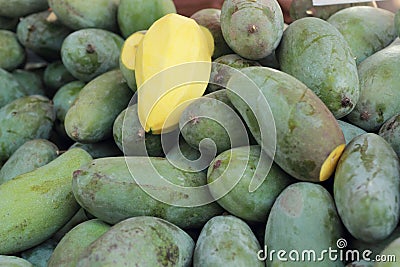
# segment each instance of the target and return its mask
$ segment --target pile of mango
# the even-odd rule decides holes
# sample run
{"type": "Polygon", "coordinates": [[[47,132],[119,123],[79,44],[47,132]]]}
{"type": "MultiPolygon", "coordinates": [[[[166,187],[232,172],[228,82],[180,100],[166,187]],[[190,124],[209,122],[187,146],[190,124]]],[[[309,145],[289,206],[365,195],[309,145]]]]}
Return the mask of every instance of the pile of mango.
{"type": "Polygon", "coordinates": [[[376,7],[371,3],[314,7],[311,0],[292,0],[288,5],[274,0],[225,0],[221,9],[202,9],[188,18],[178,14],[172,0],[0,0],[0,266],[400,266],[400,40],[400,10],[395,13],[376,7]],[[315,252],[316,259],[299,259],[291,250],[301,255],[306,250],[315,252]],[[367,249],[369,259],[345,257],[356,250],[361,255],[367,249]],[[374,261],[379,256],[393,256],[387,262],[374,261]],[[328,257],[327,249],[337,250],[336,257],[328,257]]]}

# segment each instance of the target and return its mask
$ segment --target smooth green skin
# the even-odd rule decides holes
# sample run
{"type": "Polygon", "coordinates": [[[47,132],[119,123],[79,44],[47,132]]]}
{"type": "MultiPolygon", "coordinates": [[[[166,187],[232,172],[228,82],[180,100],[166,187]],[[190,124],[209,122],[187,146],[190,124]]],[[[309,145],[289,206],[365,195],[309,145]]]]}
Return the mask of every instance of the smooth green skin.
{"type": "MultiPolygon", "coordinates": [[[[221,214],[222,210],[218,204],[214,203],[196,207],[182,207],[172,206],[156,200],[141,189],[132,176],[129,170],[134,170],[136,175],[146,175],[143,171],[143,164],[148,161],[147,157],[114,157],[110,158],[95,159],[92,163],[82,167],[74,173],[73,183],[73,190],[75,197],[82,207],[98,218],[112,225],[130,217],[141,216],[153,216],[162,218],[182,228],[193,228],[200,227],[213,216],[221,214]]],[[[203,172],[186,172],[177,168],[172,165],[164,158],[150,158],[153,165],[165,179],[177,185],[196,187],[206,184],[206,174],[203,172]]],[[[175,200],[182,198],[189,197],[184,194],[177,194],[172,192],[168,195],[175,200]]],[[[168,194],[165,187],[159,186],[160,193],[168,194]]],[[[157,190],[157,186],[152,184],[152,189],[157,190]]],[[[201,196],[191,196],[194,197],[203,197],[201,196]]]]}
{"type": "Polygon", "coordinates": [[[65,119],[65,129],[69,137],[75,141],[85,143],[95,143],[106,139],[112,136],[113,123],[116,118],[128,104],[133,94],[127,85],[119,70],[112,70],[96,78],[83,87],[73,104],[67,112],[65,119]]]}
{"type": "Polygon", "coordinates": [[[48,239],[48,240],[35,247],[25,251],[21,253],[21,257],[26,260],[33,264],[36,267],[46,267],[48,266],[48,262],[57,244],[57,242],[56,241],[52,239],[48,239]]]}
{"type": "Polygon", "coordinates": [[[257,239],[248,225],[240,219],[233,216],[228,215],[226,216],[216,216],[209,220],[203,228],[196,244],[193,257],[193,267],[229,266],[252,266],[257,267],[266,266],[263,262],[258,260],[256,254],[261,248],[257,239]]]}
{"type": "Polygon", "coordinates": [[[374,54],[366,59],[358,66],[358,70],[360,83],[360,97],[353,111],[346,117],[351,123],[369,132],[378,131],[384,122],[400,112],[400,106],[398,102],[400,98],[400,90],[398,90],[400,83],[400,45],[393,45],[374,54]]]}
{"type": "Polygon", "coordinates": [[[101,141],[96,143],[86,144],[81,143],[77,142],[73,144],[70,148],[78,147],[83,149],[89,153],[92,157],[93,159],[107,157],[121,156],[122,154],[121,150],[120,150],[112,138],[107,140],[101,141]]]}
{"type": "Polygon", "coordinates": [[[26,57],[24,49],[18,41],[17,36],[14,32],[6,30],[0,30],[0,67],[6,70],[11,71],[15,69],[23,63],[26,57]]]}
{"type": "Polygon", "coordinates": [[[338,163],[335,174],[334,185],[334,196],[338,212],[345,226],[354,238],[367,242],[376,242],[385,239],[392,233],[399,221],[400,193],[398,189],[400,185],[400,168],[399,161],[397,156],[389,144],[381,136],[371,133],[367,133],[354,138],[346,147],[338,163]]]}
{"type": "Polygon", "coordinates": [[[107,232],[90,245],[80,257],[76,266],[81,267],[114,266],[141,266],[145,267],[162,266],[177,266],[190,267],[195,243],[190,236],[181,229],[167,221],[153,217],[141,216],[127,219],[115,225],[107,232]]]}
{"type": "Polygon", "coordinates": [[[64,41],[61,48],[61,55],[62,61],[69,72],[76,78],[82,81],[87,82],[106,72],[119,67],[119,61],[120,53],[124,40],[118,35],[107,30],[89,28],[76,31],[69,35],[64,41]]]}
{"type": "Polygon", "coordinates": [[[53,11],[63,24],[74,30],[84,29],[85,28],[98,28],[113,31],[117,31],[117,11],[119,3],[119,0],[94,0],[90,1],[70,0],[48,0],[49,4],[53,11]]]}
{"type": "Polygon", "coordinates": [[[360,90],[356,63],[351,50],[345,39],[335,27],[322,19],[309,17],[311,18],[303,18],[292,23],[284,32],[280,45],[276,51],[276,55],[282,71],[287,73],[298,79],[310,88],[325,104],[334,115],[338,119],[350,113],[355,106],[359,98],[360,90]]]}
{"type": "Polygon", "coordinates": [[[16,30],[17,25],[19,21],[19,18],[11,18],[0,16],[0,29],[5,30],[7,30],[15,32],[16,30]]]}
{"type": "Polygon", "coordinates": [[[93,219],[82,223],[76,226],[65,235],[58,244],[53,253],[48,263],[48,267],[59,267],[76,266],[78,260],[80,255],[85,251],[90,244],[96,240],[110,229],[109,225],[97,219],[93,219]]]}
{"type": "Polygon", "coordinates": [[[345,139],[346,145],[354,138],[359,135],[367,133],[367,132],[360,128],[354,125],[347,122],[341,121],[343,120],[338,120],[338,123],[343,133],[345,139]]]}
{"type": "Polygon", "coordinates": [[[56,112],[57,119],[62,122],[64,122],[66,114],[78,96],[80,92],[85,85],[85,83],[81,81],[72,81],[60,87],[57,91],[53,98],[54,107],[56,112]]]}
{"type": "Polygon", "coordinates": [[[127,156],[163,156],[163,150],[161,142],[161,135],[154,135],[150,133],[146,133],[139,120],[137,109],[137,104],[135,104],[130,106],[121,112],[115,120],[113,126],[113,137],[115,142],[121,151],[127,156]]]}
{"type": "Polygon", "coordinates": [[[261,168],[268,166],[268,162],[259,162],[260,158],[261,147],[257,145],[258,146],[240,147],[228,150],[217,156],[210,165],[207,175],[207,180],[209,184],[219,179],[226,180],[238,180],[238,182],[231,191],[223,182],[220,186],[210,185],[210,192],[215,197],[219,195],[223,192],[229,192],[221,198],[217,200],[218,204],[232,214],[248,221],[265,223],[269,213],[275,200],[284,188],[294,182],[294,179],[284,172],[274,163],[265,179],[259,188],[253,192],[249,192],[249,186],[254,174],[256,168],[261,168]]]}
{"type": "Polygon", "coordinates": [[[386,140],[392,147],[398,156],[400,157],[400,114],[397,114],[385,122],[380,129],[378,134],[386,140]]]}
{"type": "Polygon", "coordinates": [[[14,77],[24,89],[27,95],[45,95],[44,85],[43,84],[42,80],[42,76],[37,72],[21,69],[17,69],[12,72],[12,74],[14,77]]]}
{"type": "Polygon", "coordinates": [[[384,262],[376,262],[374,266],[375,267],[397,267],[398,265],[398,260],[400,257],[400,238],[398,238],[392,242],[380,253],[380,258],[385,259],[382,257],[386,257],[386,261],[384,262]],[[395,259],[392,258],[395,257],[395,259]]]}
{"type": "MultiPolygon", "coordinates": [[[[264,67],[250,67],[240,70],[252,81],[257,85],[268,102],[273,115],[276,129],[276,150],[274,161],[286,172],[293,177],[305,181],[319,181],[321,167],[327,156],[338,146],[345,143],[343,134],[334,116],[317,96],[301,82],[289,75],[273,69],[264,67]]],[[[270,146],[268,137],[273,138],[275,137],[267,136],[261,139],[260,127],[266,129],[273,127],[268,117],[264,117],[266,111],[257,108],[259,95],[248,92],[247,87],[249,82],[240,76],[235,75],[228,81],[228,87],[233,91],[228,91],[228,96],[232,103],[242,116],[254,137],[260,145],[270,146]],[[244,103],[234,92],[244,95],[248,94],[249,104],[244,103]],[[257,113],[258,122],[253,112],[257,113]]]]}
{"type": "Polygon", "coordinates": [[[127,82],[128,85],[130,89],[134,92],[138,91],[137,90],[137,87],[135,75],[135,71],[133,70],[128,69],[122,62],[121,57],[119,59],[119,67],[121,71],[123,76],[127,82]]]}
{"type": "Polygon", "coordinates": [[[21,86],[16,78],[14,78],[12,74],[5,70],[0,68],[0,108],[15,100],[24,96],[26,96],[26,93],[23,87],[21,86]]]}
{"type": "Polygon", "coordinates": [[[38,139],[48,139],[55,119],[55,113],[53,105],[49,99],[43,96],[37,95],[22,97],[8,104],[0,109],[0,161],[6,160],[22,145],[29,140],[38,139]]]}
{"type": "Polygon", "coordinates": [[[400,37],[400,10],[398,10],[395,15],[395,27],[397,34],[398,37],[400,37]]]}
{"type": "Polygon", "coordinates": [[[339,30],[350,47],[357,64],[361,62],[366,58],[390,44],[397,36],[394,24],[394,13],[384,9],[367,6],[357,6],[344,9],[332,15],[327,21],[339,30]]]}
{"type": "Polygon", "coordinates": [[[221,23],[220,19],[221,11],[220,9],[212,8],[205,8],[207,9],[202,9],[194,13],[190,18],[194,19],[198,24],[207,28],[211,33],[213,37],[214,41],[214,50],[212,58],[215,59],[224,55],[233,53],[233,52],[226,42],[223,36],[221,28],[221,23]]]}
{"type": "Polygon", "coordinates": [[[0,255],[0,265],[10,267],[33,267],[33,266],[30,262],[18,257],[14,256],[12,256],[0,255]]]}
{"type": "Polygon", "coordinates": [[[82,223],[91,219],[93,219],[93,216],[92,216],[86,212],[83,208],[80,208],[72,218],[61,228],[50,238],[58,242],[71,230],[76,226],[81,223],[82,223]]]}
{"type": "MultiPolygon", "coordinates": [[[[278,251],[282,249],[288,253],[284,256],[289,260],[280,266],[344,266],[339,260],[334,262],[330,260],[326,253],[323,261],[291,261],[288,254],[292,250],[298,251],[300,256],[304,250],[313,250],[318,258],[321,254],[322,250],[327,250],[328,248],[337,249],[336,241],[343,236],[343,229],[338,215],[336,211],[334,200],[328,191],[320,185],[306,182],[300,182],[289,186],[283,191],[276,200],[272,208],[266,225],[265,242],[269,253],[273,250],[278,251]]],[[[267,266],[279,266],[279,261],[275,252],[272,262],[267,259],[267,266]]]]}
{"type": "Polygon", "coordinates": [[[147,30],[155,21],[167,14],[172,13],[176,13],[176,9],[173,0],[154,0],[150,1],[134,0],[121,0],[118,8],[117,19],[118,23],[122,36],[126,38],[135,32],[143,30],[147,30]]]}
{"type": "Polygon", "coordinates": [[[221,23],[221,28],[223,36],[226,42],[233,51],[239,55],[247,59],[258,60],[264,58],[269,55],[275,50],[279,43],[283,34],[284,22],[281,8],[276,0],[225,0],[222,6],[220,19],[221,23]]]}
{"type": "Polygon", "coordinates": [[[19,252],[33,247],[41,243],[49,238],[66,223],[70,220],[72,216],[76,213],[79,207],[73,196],[71,186],[72,173],[82,165],[91,161],[91,157],[86,151],[77,148],[66,152],[51,162],[31,172],[23,174],[5,183],[0,185],[0,193],[2,200],[0,203],[0,254],[10,254],[19,252]]]}
{"type": "Polygon", "coordinates": [[[31,14],[20,21],[17,27],[17,33],[18,39],[24,47],[30,49],[37,54],[50,61],[60,58],[60,51],[63,40],[69,35],[72,30],[61,24],[59,20],[52,21],[48,21],[47,18],[50,14],[50,11],[45,11],[31,14]]]}
{"type": "Polygon", "coordinates": [[[48,5],[47,0],[1,0],[0,3],[0,16],[2,16],[12,18],[18,18],[37,12],[48,9],[48,5]]]}
{"type": "Polygon", "coordinates": [[[44,83],[47,89],[47,93],[52,96],[56,93],[58,89],[67,84],[76,80],[74,76],[68,71],[61,61],[56,61],[51,63],[46,67],[44,71],[43,76],[44,83]]]}
{"type": "Polygon", "coordinates": [[[50,141],[43,139],[36,139],[34,140],[28,141],[19,147],[11,156],[5,163],[0,170],[0,184],[12,179],[18,175],[32,171],[40,167],[45,165],[56,158],[59,153],[58,147],[50,141]]]}

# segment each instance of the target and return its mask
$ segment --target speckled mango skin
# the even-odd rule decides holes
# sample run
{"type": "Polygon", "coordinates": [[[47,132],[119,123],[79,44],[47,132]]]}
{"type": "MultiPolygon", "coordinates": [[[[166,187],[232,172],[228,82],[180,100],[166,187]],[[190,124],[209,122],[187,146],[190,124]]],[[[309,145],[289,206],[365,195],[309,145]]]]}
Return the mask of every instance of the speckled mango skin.
{"type": "Polygon", "coordinates": [[[340,120],[338,120],[338,123],[342,131],[345,138],[346,144],[347,145],[354,137],[367,133],[367,132],[360,128],[354,125],[344,121],[340,120]]]}
{"type": "Polygon", "coordinates": [[[0,68],[0,108],[5,106],[7,104],[19,98],[27,95],[23,87],[19,84],[18,80],[14,78],[12,74],[5,70],[0,68]]]}
{"type": "MultiPolygon", "coordinates": [[[[269,253],[273,250],[277,251],[283,249],[288,253],[292,250],[297,250],[301,256],[302,251],[307,250],[312,250],[316,252],[316,257],[320,257],[322,250],[335,249],[337,240],[343,236],[343,229],[338,215],[335,206],[334,200],[328,191],[320,185],[306,182],[300,182],[291,185],[283,190],[275,202],[272,208],[267,222],[265,236],[265,244],[268,248],[269,253]]],[[[326,253],[323,261],[293,261],[286,255],[288,262],[279,262],[276,252],[274,255],[273,262],[267,260],[267,266],[299,266],[343,266],[343,263],[338,260],[334,262],[329,259],[326,253]]]]}
{"type": "Polygon", "coordinates": [[[17,176],[21,174],[29,172],[38,168],[48,163],[53,160],[57,157],[59,152],[57,146],[51,142],[47,140],[43,139],[36,139],[34,140],[28,141],[19,147],[11,156],[0,170],[0,184],[12,179],[17,176]]]}
{"type": "Polygon", "coordinates": [[[84,252],[87,247],[110,229],[109,225],[97,219],[93,219],[79,224],[69,231],[60,241],[55,248],[53,253],[50,258],[48,263],[48,267],[59,267],[76,266],[79,257],[82,252],[84,252]]]}
{"type": "Polygon", "coordinates": [[[288,73],[301,81],[311,89],[325,104],[334,115],[338,119],[350,113],[355,106],[359,98],[360,90],[356,63],[351,50],[345,39],[336,28],[322,19],[309,17],[311,18],[303,18],[292,23],[284,32],[280,45],[276,51],[276,55],[282,71],[288,73]]]}
{"type": "Polygon", "coordinates": [[[127,219],[115,225],[107,232],[90,245],[80,257],[76,267],[83,267],[110,266],[136,266],[151,267],[155,266],[190,267],[193,253],[194,242],[190,236],[181,229],[167,221],[153,217],[141,216],[127,219]]]}
{"type": "Polygon", "coordinates": [[[48,139],[55,119],[55,114],[53,105],[49,99],[43,96],[35,95],[18,98],[0,109],[0,161],[8,159],[18,148],[26,142],[33,139],[48,139]]]}
{"type": "Polygon", "coordinates": [[[261,267],[266,265],[263,262],[258,260],[256,254],[261,248],[254,234],[250,228],[245,222],[238,218],[230,215],[225,216],[216,216],[209,220],[203,228],[197,241],[193,257],[193,267],[229,266],[248,266],[261,267]]]}
{"type": "Polygon", "coordinates": [[[397,239],[393,241],[380,253],[381,257],[385,256],[387,261],[383,262],[376,262],[373,267],[397,267],[398,265],[398,260],[400,257],[400,238],[397,238],[397,239]],[[390,261],[389,259],[390,256],[390,261]]]}
{"type": "Polygon", "coordinates": [[[22,17],[26,15],[45,10],[49,7],[48,6],[47,0],[1,0],[0,3],[0,16],[2,16],[12,18],[17,18],[22,17]]]}
{"type": "Polygon", "coordinates": [[[0,193],[2,200],[0,203],[0,254],[10,254],[23,251],[41,243],[49,238],[71,218],[77,211],[79,207],[73,196],[71,186],[72,172],[77,169],[83,164],[90,162],[91,158],[89,154],[83,150],[77,148],[66,152],[56,159],[49,163],[31,172],[23,174],[5,183],[0,185],[0,193]]]}
{"type": "Polygon", "coordinates": [[[13,256],[0,255],[0,265],[10,267],[33,267],[33,266],[30,262],[23,259],[19,257],[13,256]]]}
{"type": "Polygon", "coordinates": [[[400,114],[397,114],[385,122],[380,129],[378,134],[386,140],[392,147],[398,156],[400,157],[400,114]]]}
{"type": "Polygon", "coordinates": [[[78,96],[66,114],[64,123],[66,131],[69,137],[77,142],[88,143],[95,143],[106,139],[112,136],[112,129],[114,121],[121,111],[126,108],[133,94],[127,85],[121,74],[120,70],[116,69],[108,72],[98,77],[87,84],[82,88],[78,96]]]}
{"type": "Polygon", "coordinates": [[[34,95],[36,94],[41,95],[45,95],[45,92],[43,83],[42,79],[42,75],[37,72],[21,69],[17,69],[12,72],[12,74],[22,87],[27,95],[34,95]]]}
{"type": "Polygon", "coordinates": [[[249,189],[250,182],[253,177],[257,164],[261,165],[257,168],[264,168],[261,166],[268,166],[268,162],[259,162],[260,158],[261,147],[257,145],[248,147],[240,147],[225,151],[217,156],[210,165],[207,175],[207,180],[209,184],[218,179],[236,180],[238,175],[242,174],[239,181],[231,191],[227,192],[229,188],[218,187],[210,185],[210,191],[212,195],[217,196],[220,191],[228,193],[217,201],[223,208],[232,214],[248,221],[265,223],[271,208],[275,200],[282,190],[294,181],[293,179],[275,164],[273,164],[264,181],[258,189],[250,194],[249,189]],[[247,166],[246,167],[243,173],[243,166],[247,166]]]}
{"type": "Polygon", "coordinates": [[[76,78],[82,81],[87,82],[100,75],[106,72],[119,67],[119,61],[120,53],[124,40],[118,35],[112,32],[100,29],[89,28],[76,31],[67,36],[64,41],[61,48],[61,59],[68,71],[76,78]]]}
{"type": "MultiPolygon", "coordinates": [[[[214,203],[191,208],[171,206],[154,199],[141,189],[132,176],[127,166],[136,173],[142,172],[143,166],[149,159],[142,157],[114,157],[110,158],[102,158],[94,160],[91,164],[84,166],[74,173],[73,186],[73,192],[79,204],[96,217],[112,225],[130,217],[141,216],[153,216],[162,218],[183,228],[190,228],[201,227],[208,219],[223,212],[218,204],[214,203]]],[[[206,184],[206,174],[203,172],[185,172],[176,168],[163,158],[151,158],[150,160],[163,177],[174,184],[185,186],[200,186],[206,184]]],[[[175,199],[180,198],[186,198],[185,194],[179,195],[174,194],[170,195],[175,199]]],[[[165,192],[165,188],[160,186],[160,191],[165,192]]]]}
{"type": "Polygon", "coordinates": [[[353,55],[356,59],[356,63],[358,64],[371,55],[387,46],[397,37],[394,25],[394,13],[384,9],[367,6],[356,6],[350,8],[344,9],[332,15],[327,21],[339,30],[351,48],[353,55]]]}
{"type": "Polygon", "coordinates": [[[85,83],[81,81],[73,81],[64,85],[60,88],[57,91],[53,98],[53,101],[56,114],[58,120],[62,122],[64,122],[66,114],[71,106],[78,96],[80,92],[85,85],[85,83]]]}
{"type": "Polygon", "coordinates": [[[264,58],[273,52],[279,44],[282,36],[284,25],[282,10],[276,0],[225,0],[222,6],[220,19],[221,21],[221,28],[223,36],[226,42],[233,51],[239,55],[247,59],[258,60],[264,58]]]}
{"type": "Polygon", "coordinates": [[[399,221],[400,193],[398,189],[400,185],[400,169],[398,157],[388,143],[381,137],[372,133],[367,133],[354,138],[346,147],[338,163],[335,174],[334,185],[334,197],[338,212],[344,224],[349,232],[356,238],[366,242],[373,242],[382,240],[386,238],[392,233],[399,221]]]}
{"type": "Polygon", "coordinates": [[[6,30],[0,30],[0,67],[6,70],[11,71],[15,69],[23,63],[25,59],[25,50],[18,41],[17,36],[14,32],[6,30]]]}
{"type": "Polygon", "coordinates": [[[400,45],[390,45],[392,46],[379,51],[366,59],[358,66],[358,70],[360,83],[360,98],[353,111],[346,117],[351,123],[369,132],[378,131],[385,121],[400,112],[400,106],[398,100],[400,97],[400,90],[398,90],[400,83],[400,45]]]}
{"type": "MultiPolygon", "coordinates": [[[[302,83],[290,75],[267,67],[251,67],[240,70],[252,81],[258,86],[268,102],[274,118],[276,130],[276,151],[274,161],[286,172],[293,177],[305,181],[319,181],[321,166],[329,154],[338,146],[345,143],[343,134],[334,116],[317,96],[302,83]]],[[[258,114],[259,118],[263,118],[266,111],[257,109],[257,96],[250,100],[249,104],[251,108],[235,95],[234,91],[242,95],[247,94],[246,89],[236,85],[243,79],[239,76],[232,76],[227,85],[233,91],[228,91],[228,96],[232,103],[242,116],[259,145],[263,143],[269,146],[267,138],[261,139],[259,127],[273,127],[268,120],[257,122],[254,112],[258,114]]]]}

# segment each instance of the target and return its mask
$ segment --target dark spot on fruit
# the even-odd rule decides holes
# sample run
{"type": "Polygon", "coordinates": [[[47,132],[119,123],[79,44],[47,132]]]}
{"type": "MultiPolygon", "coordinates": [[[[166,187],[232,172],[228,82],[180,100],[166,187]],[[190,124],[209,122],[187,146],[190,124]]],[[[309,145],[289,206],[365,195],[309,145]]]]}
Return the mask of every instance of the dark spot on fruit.
{"type": "Polygon", "coordinates": [[[256,25],[252,24],[253,25],[249,25],[248,30],[249,33],[254,33],[258,31],[258,27],[256,25]]]}
{"type": "Polygon", "coordinates": [[[217,160],[214,164],[214,169],[217,168],[219,168],[222,162],[221,160],[217,160]]]}
{"type": "Polygon", "coordinates": [[[73,173],[73,178],[75,178],[81,174],[82,172],[82,170],[75,170],[73,173]]]}
{"type": "Polygon", "coordinates": [[[371,115],[368,111],[364,110],[366,111],[361,112],[360,117],[361,120],[365,120],[368,121],[370,119],[371,115]]]}
{"type": "Polygon", "coordinates": [[[90,54],[94,53],[95,51],[95,46],[91,44],[88,44],[86,47],[86,52],[90,54]]]}
{"type": "Polygon", "coordinates": [[[18,113],[14,111],[14,112],[11,113],[12,116],[14,116],[18,113]]]}
{"type": "Polygon", "coordinates": [[[346,96],[342,98],[341,103],[342,107],[348,107],[352,105],[351,99],[346,96]]]}
{"type": "Polygon", "coordinates": [[[35,31],[36,27],[33,25],[29,25],[28,27],[28,31],[31,32],[35,31]]]}

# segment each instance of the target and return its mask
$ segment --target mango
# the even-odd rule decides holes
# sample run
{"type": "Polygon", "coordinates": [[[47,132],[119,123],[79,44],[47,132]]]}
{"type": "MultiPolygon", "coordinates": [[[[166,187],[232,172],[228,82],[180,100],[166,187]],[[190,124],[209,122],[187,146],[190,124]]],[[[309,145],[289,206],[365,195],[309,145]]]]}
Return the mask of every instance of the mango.
{"type": "Polygon", "coordinates": [[[0,109],[0,161],[6,160],[22,145],[26,142],[33,139],[48,139],[55,119],[55,114],[53,105],[49,99],[43,96],[35,95],[31,96],[21,97],[8,104],[0,109]]]}
{"type": "Polygon", "coordinates": [[[33,266],[30,262],[23,259],[19,257],[13,256],[0,255],[0,265],[10,267],[33,267],[33,266]]]}
{"type": "Polygon", "coordinates": [[[392,147],[398,156],[400,157],[400,114],[397,114],[385,122],[380,129],[378,134],[386,140],[392,147]]]}
{"type": "Polygon", "coordinates": [[[274,160],[288,175],[300,180],[309,181],[323,181],[328,179],[334,171],[337,162],[345,146],[344,136],[334,116],[317,96],[301,82],[288,74],[266,67],[248,67],[233,75],[228,82],[228,96],[245,121],[254,137],[270,158],[274,155],[274,160]],[[275,145],[274,140],[276,137],[276,153],[274,154],[275,145]]]}
{"type": "Polygon", "coordinates": [[[115,225],[107,232],[90,245],[80,256],[76,266],[80,267],[93,266],[174,266],[190,267],[193,253],[194,243],[191,237],[182,230],[169,222],[158,218],[142,216],[127,219],[115,225]]]}
{"type": "Polygon", "coordinates": [[[35,247],[32,248],[21,253],[21,257],[26,260],[33,264],[36,267],[47,267],[49,259],[53,252],[57,244],[57,242],[56,241],[52,239],[48,239],[48,240],[35,247]]]}
{"type": "Polygon", "coordinates": [[[77,148],[66,152],[51,162],[31,172],[23,174],[7,182],[0,185],[0,194],[2,197],[2,202],[0,202],[0,254],[10,254],[22,251],[37,245],[49,238],[71,218],[75,214],[79,207],[72,194],[71,187],[72,172],[91,160],[90,154],[81,149],[77,148]]]}
{"type": "Polygon", "coordinates": [[[117,12],[119,0],[100,0],[90,1],[68,0],[49,0],[48,2],[50,7],[62,23],[73,30],[77,30],[87,28],[98,28],[113,31],[117,31],[117,12]]]}
{"type": "Polygon", "coordinates": [[[363,134],[367,133],[367,132],[360,128],[354,125],[344,121],[340,120],[338,120],[338,123],[343,133],[345,139],[346,145],[355,137],[360,135],[363,134]]]}
{"type": "Polygon", "coordinates": [[[17,80],[24,90],[27,95],[45,95],[44,85],[42,79],[42,75],[37,72],[21,69],[16,69],[11,73],[16,80],[17,80]]]}
{"type": "Polygon", "coordinates": [[[175,167],[163,158],[131,157],[113,157],[96,159],[91,163],[74,172],[73,185],[73,192],[79,204],[96,217],[110,224],[115,224],[129,217],[142,216],[153,216],[162,218],[182,228],[195,228],[200,227],[213,216],[221,214],[222,210],[218,204],[212,203],[195,207],[183,207],[170,205],[155,199],[143,190],[151,186],[151,191],[159,198],[164,196],[169,198],[168,202],[178,202],[187,200],[191,198],[195,201],[210,200],[211,196],[205,193],[194,193],[190,196],[180,191],[176,191],[164,186],[160,182],[151,183],[152,173],[148,173],[147,167],[150,161],[155,170],[165,179],[176,185],[191,187],[206,185],[206,174],[202,172],[186,172],[175,167]],[[143,176],[148,180],[145,185],[142,180],[140,185],[136,182],[143,176]]]}
{"type": "Polygon", "coordinates": [[[176,9],[173,0],[155,0],[151,1],[131,0],[120,0],[117,16],[119,28],[122,34],[125,38],[138,31],[146,30],[156,21],[165,15],[172,13],[176,13],[176,9]]]}
{"type": "Polygon", "coordinates": [[[67,36],[62,44],[61,51],[61,59],[66,68],[75,78],[85,82],[91,81],[91,80],[100,75],[113,69],[118,68],[119,62],[120,51],[124,41],[120,36],[112,32],[106,30],[89,28],[76,31],[67,36]]]}
{"type": "Polygon", "coordinates": [[[0,30],[0,67],[6,70],[11,71],[15,69],[23,63],[25,59],[25,50],[18,41],[17,36],[14,32],[6,30],[0,30]]]}
{"type": "Polygon", "coordinates": [[[57,241],[57,243],[71,230],[76,226],[79,224],[94,218],[94,217],[87,212],[82,208],[80,208],[70,220],[52,236],[51,239],[57,241]]]}
{"type": "Polygon", "coordinates": [[[400,112],[400,106],[397,101],[400,97],[400,90],[397,89],[400,84],[400,76],[398,75],[400,66],[400,45],[393,45],[389,47],[381,50],[369,57],[359,64],[358,69],[360,84],[360,97],[353,111],[346,117],[351,123],[369,132],[378,131],[385,121],[400,112]]]}
{"type": "Polygon", "coordinates": [[[395,27],[397,34],[398,37],[400,37],[400,11],[398,10],[395,15],[395,27]]]}
{"type": "Polygon", "coordinates": [[[203,228],[196,244],[193,257],[193,267],[222,266],[265,266],[263,262],[259,261],[255,255],[261,248],[255,236],[249,226],[243,221],[237,217],[226,215],[228,216],[216,216],[209,220],[203,228]]]}
{"type": "Polygon", "coordinates": [[[44,83],[46,87],[47,94],[51,97],[53,97],[58,90],[59,89],[64,85],[65,85],[70,82],[75,81],[76,79],[66,68],[61,61],[56,61],[49,64],[48,64],[44,71],[43,76],[44,83]]]}
{"type": "Polygon", "coordinates": [[[24,96],[26,96],[26,93],[23,87],[19,84],[18,80],[14,78],[12,74],[5,70],[0,68],[0,108],[15,100],[24,96]]]}
{"type": "Polygon", "coordinates": [[[367,133],[354,138],[346,147],[340,159],[336,169],[334,183],[334,197],[338,212],[346,228],[354,238],[367,242],[376,242],[385,239],[392,233],[399,221],[399,211],[400,205],[398,201],[400,197],[400,193],[398,189],[400,185],[400,166],[398,158],[396,154],[388,143],[381,136],[371,133],[367,133]]]}
{"type": "Polygon", "coordinates": [[[67,133],[70,138],[78,142],[87,143],[95,143],[106,139],[112,136],[112,132],[113,122],[121,111],[126,108],[133,94],[127,85],[119,70],[113,70],[99,76],[84,86],[81,90],[78,96],[66,114],[65,119],[65,128],[67,133]]]}
{"type": "Polygon", "coordinates": [[[327,22],[317,18],[304,18],[295,21],[285,30],[280,44],[276,52],[276,55],[282,71],[288,73],[304,83],[319,97],[334,115],[337,119],[341,118],[350,113],[358,102],[360,90],[356,62],[349,46],[344,38],[336,28],[327,22]]]}
{"type": "Polygon", "coordinates": [[[109,139],[95,143],[86,144],[77,142],[72,145],[69,149],[77,147],[81,148],[88,152],[92,157],[93,159],[105,157],[121,156],[123,154],[122,153],[116,144],[113,139],[109,139]]]}
{"type": "Polygon", "coordinates": [[[50,60],[60,59],[60,52],[62,44],[65,38],[70,34],[71,30],[52,17],[50,11],[43,11],[38,13],[34,13],[22,18],[18,24],[16,34],[17,32],[18,39],[25,48],[28,48],[45,59],[50,60]]]}
{"type": "Polygon", "coordinates": [[[53,253],[50,258],[48,263],[48,267],[76,266],[79,257],[82,252],[84,252],[87,247],[110,229],[109,225],[97,219],[93,219],[77,225],[64,236],[55,248],[53,253]]]}
{"type": "Polygon", "coordinates": [[[343,229],[338,215],[335,206],[334,200],[328,191],[320,185],[306,182],[300,182],[291,185],[284,189],[274,203],[267,221],[265,236],[265,246],[267,255],[262,255],[267,258],[267,266],[344,266],[338,258],[334,261],[330,260],[326,252],[321,260],[322,250],[337,249],[337,241],[343,236],[343,229]],[[287,253],[283,256],[287,261],[280,261],[277,255],[278,250],[283,250],[287,253]],[[292,250],[299,252],[297,253],[288,253],[292,250]],[[305,255],[303,262],[301,256],[305,255]],[[309,254],[304,253],[311,250],[309,254]]]}
{"type": "Polygon", "coordinates": [[[78,96],[80,92],[85,85],[85,83],[81,81],[72,81],[60,87],[55,94],[53,98],[53,101],[56,114],[58,120],[64,123],[66,114],[71,106],[78,96]]]}
{"type": "Polygon", "coordinates": [[[0,5],[0,16],[2,16],[12,18],[17,18],[22,17],[26,15],[45,10],[49,7],[48,6],[47,0],[10,0],[12,1],[6,0],[1,0],[0,5]]]}
{"type": "Polygon", "coordinates": [[[258,60],[264,58],[272,53],[278,45],[282,37],[284,24],[283,16],[281,8],[276,0],[225,0],[221,9],[221,27],[223,36],[226,42],[233,51],[242,57],[253,60],[258,60]]]}
{"type": "Polygon", "coordinates": [[[379,260],[380,259],[382,260],[380,261],[375,262],[374,267],[394,267],[399,266],[397,262],[400,257],[400,238],[397,238],[397,239],[391,242],[380,254],[379,260]]]}
{"type": "Polygon", "coordinates": [[[200,157],[202,155],[200,151],[190,146],[183,138],[179,138],[179,140],[165,155],[168,161],[175,166],[180,169],[184,171],[190,172],[201,171],[206,171],[210,163],[209,158],[204,159],[200,157]]]}
{"type": "Polygon", "coordinates": [[[53,160],[58,156],[59,152],[58,147],[50,141],[43,139],[36,139],[34,140],[28,141],[19,147],[11,156],[5,163],[0,170],[0,184],[12,179],[18,175],[32,171],[48,163],[53,160]]]}

